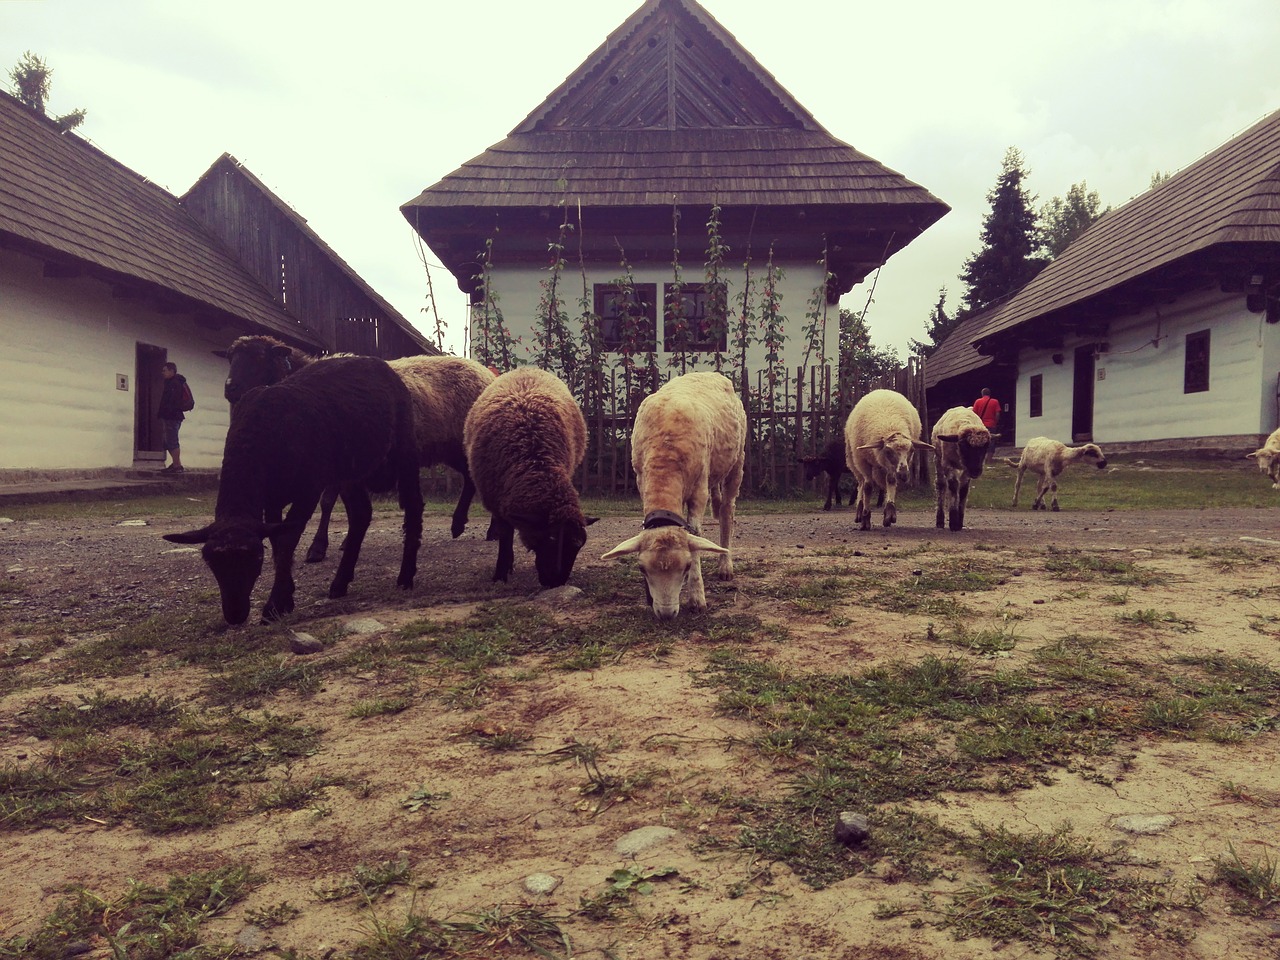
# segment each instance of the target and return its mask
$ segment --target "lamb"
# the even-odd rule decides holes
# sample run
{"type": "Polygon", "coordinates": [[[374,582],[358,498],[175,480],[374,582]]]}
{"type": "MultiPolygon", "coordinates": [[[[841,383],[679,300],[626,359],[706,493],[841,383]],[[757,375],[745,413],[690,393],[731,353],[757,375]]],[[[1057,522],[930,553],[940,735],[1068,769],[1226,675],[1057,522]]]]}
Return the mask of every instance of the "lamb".
{"type": "Polygon", "coordinates": [[[804,480],[811,481],[816,479],[824,472],[828,475],[827,497],[822,509],[826,511],[831,510],[833,497],[837,507],[841,506],[840,479],[846,473],[851,473],[846,462],[843,438],[837,438],[830,441],[818,456],[807,456],[799,459],[804,468],[804,480]]]}
{"type": "Polygon", "coordinates": [[[888,527],[897,521],[895,500],[897,484],[909,482],[913,450],[934,450],[931,445],[920,440],[921,422],[918,412],[905,396],[893,390],[877,389],[864,396],[851,411],[845,426],[845,459],[859,484],[854,522],[863,530],[869,530],[871,523],[871,491],[884,491],[883,527],[888,527]]]}
{"type": "MultiPolygon", "coordinates": [[[[448,356],[415,356],[389,361],[392,368],[408,386],[413,400],[420,467],[431,467],[442,463],[462,474],[462,489],[452,517],[451,534],[456,539],[465,529],[475,488],[467,468],[462,436],[465,417],[475,399],[495,377],[489,369],[470,359],[448,356]]],[[[226,352],[230,367],[223,393],[233,405],[253,387],[275,383],[317,360],[268,336],[245,336],[234,341],[226,352]]],[[[307,562],[321,562],[327,554],[329,521],[338,491],[328,490],[322,498],[319,526],[306,555],[307,562]]]]}
{"type": "Polygon", "coordinates": [[[597,520],[583,515],[572,475],[585,457],[587,427],[581,411],[565,385],[553,374],[528,366],[498,376],[483,391],[471,407],[464,424],[464,443],[469,470],[486,508],[493,514],[493,525],[499,546],[493,580],[506,582],[514,567],[514,534],[518,532],[525,547],[534,552],[538,580],[545,589],[566,584],[579,551],[586,541],[586,527],[597,520]]]}
{"type": "Polygon", "coordinates": [[[1046,509],[1044,499],[1046,492],[1052,493],[1051,505],[1047,509],[1059,511],[1057,478],[1066,467],[1077,460],[1093,460],[1098,469],[1103,469],[1108,465],[1103,452],[1096,444],[1089,443],[1073,448],[1046,437],[1036,437],[1027,442],[1019,459],[1005,458],[1006,463],[1017,468],[1017,475],[1012,506],[1017,507],[1024,473],[1029,470],[1038,476],[1036,496],[1031,509],[1046,509]]]}
{"type": "Polygon", "coordinates": [[[1260,471],[1268,475],[1272,481],[1272,488],[1280,490],[1280,428],[1272,432],[1263,446],[1252,453],[1247,454],[1247,458],[1256,459],[1260,471]]]}
{"type": "Polygon", "coordinates": [[[227,436],[213,523],[194,531],[164,535],[172,543],[203,544],[202,554],[219,585],[223,615],[229,624],[242,624],[249,616],[252,589],[262,569],[265,538],[271,538],[275,580],[262,614],[264,621],[276,620],[294,610],[293,556],[298,542],[325,488],[341,489],[351,526],[329,594],[330,598],[345,596],[373,512],[368,490],[398,489],[404,520],[403,552],[397,585],[408,590],[413,584],[422,529],[423,502],[419,488],[412,407],[407,387],[383,360],[364,357],[339,357],[312,364],[277,384],[249,392],[236,404],[227,436]],[[280,516],[287,504],[290,508],[283,522],[264,523],[264,516],[280,516]]]}
{"type": "Polygon", "coordinates": [[[964,517],[971,481],[981,476],[992,441],[991,433],[976,413],[968,406],[957,406],[946,411],[934,426],[932,437],[935,460],[935,484],[937,496],[936,527],[942,529],[946,516],[950,531],[960,531],[963,527],[964,517]]]}
{"type": "Polygon", "coordinates": [[[719,554],[718,578],[731,581],[734,572],[730,548],[736,501],[743,476],[747,422],[745,410],[730,381],[718,372],[693,372],[674,378],[640,404],[632,435],[632,461],[644,510],[641,532],[602,555],[605,560],[637,553],[648,601],[658,620],[671,620],[679,614],[682,589],[687,587],[688,604],[697,611],[707,607],[699,553],[719,554]],[[720,527],[719,545],[701,536],[701,524],[709,498],[720,527]]]}

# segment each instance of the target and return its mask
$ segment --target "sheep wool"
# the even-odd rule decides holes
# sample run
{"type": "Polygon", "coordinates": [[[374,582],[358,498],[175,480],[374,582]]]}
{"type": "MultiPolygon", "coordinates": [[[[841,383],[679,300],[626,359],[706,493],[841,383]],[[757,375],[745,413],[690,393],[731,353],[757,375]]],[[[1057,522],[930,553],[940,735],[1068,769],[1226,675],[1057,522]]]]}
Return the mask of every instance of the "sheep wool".
{"type": "Polygon", "coordinates": [[[957,406],[946,411],[934,426],[932,437],[935,460],[936,514],[936,527],[942,529],[945,519],[951,531],[962,530],[971,481],[981,476],[992,441],[990,432],[981,419],[969,406],[957,406]]]}
{"type": "Polygon", "coordinates": [[[694,609],[705,609],[706,603],[699,553],[719,554],[718,578],[729,581],[734,576],[730,547],[736,503],[745,463],[746,413],[730,381],[718,372],[693,372],[674,378],[640,404],[632,436],[632,457],[644,513],[641,532],[603,555],[604,560],[637,553],[647,595],[655,616],[664,620],[678,616],[683,591],[694,609]],[[701,536],[701,524],[709,500],[720,527],[719,544],[701,536]]]}
{"type": "Polygon", "coordinates": [[[568,580],[578,553],[586,541],[586,527],[596,519],[583,516],[572,477],[586,454],[586,424],[580,409],[565,385],[556,376],[536,368],[526,367],[497,376],[473,403],[464,424],[464,443],[470,472],[485,507],[494,515],[494,532],[500,546],[493,579],[506,581],[514,567],[514,534],[518,532],[522,543],[534,553],[539,582],[546,588],[563,585],[568,580]]]}
{"type": "Polygon", "coordinates": [[[1280,428],[1272,432],[1263,446],[1252,453],[1245,455],[1251,459],[1255,459],[1261,472],[1268,475],[1272,481],[1272,488],[1280,491],[1280,428]]]}
{"type": "Polygon", "coordinates": [[[873,490],[884,491],[883,526],[888,527],[897,522],[896,491],[898,485],[910,483],[913,450],[933,450],[932,445],[921,441],[921,420],[913,404],[903,394],[887,389],[878,389],[866,394],[854,407],[845,423],[845,459],[859,484],[854,522],[864,531],[871,527],[871,495],[873,490]]]}

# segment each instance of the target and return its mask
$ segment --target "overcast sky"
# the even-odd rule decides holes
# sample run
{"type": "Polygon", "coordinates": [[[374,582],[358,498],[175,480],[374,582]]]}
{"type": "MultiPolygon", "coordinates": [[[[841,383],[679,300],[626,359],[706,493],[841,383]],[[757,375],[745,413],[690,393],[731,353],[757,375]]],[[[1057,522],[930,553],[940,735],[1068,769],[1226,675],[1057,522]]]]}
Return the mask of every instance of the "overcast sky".
{"type": "MultiPolygon", "coordinates": [[[[224,152],[232,154],[288,204],[377,291],[423,331],[429,332],[428,268],[440,313],[451,329],[445,348],[460,351],[466,299],[430,252],[426,269],[400,205],[504,137],[640,5],[640,0],[492,0],[474,5],[421,0],[326,3],[290,0],[0,0],[0,83],[27,49],[43,57],[54,71],[48,112],[89,111],[79,133],[126,166],[180,195],[224,152]]],[[[909,338],[919,339],[940,286],[954,308],[964,290],[957,277],[966,257],[978,249],[982,219],[1007,147],[1018,147],[1030,172],[1028,187],[1043,203],[1081,180],[1116,207],[1147,189],[1153,173],[1177,171],[1280,106],[1280,9],[1273,0],[1076,0],[1072,4],[994,0],[867,3],[830,0],[704,0],[703,6],[835,136],[927,188],[953,210],[882,268],[868,316],[874,342],[905,354],[909,338]]],[[[842,306],[860,310],[867,303],[868,283],[845,295],[842,306]]]]}

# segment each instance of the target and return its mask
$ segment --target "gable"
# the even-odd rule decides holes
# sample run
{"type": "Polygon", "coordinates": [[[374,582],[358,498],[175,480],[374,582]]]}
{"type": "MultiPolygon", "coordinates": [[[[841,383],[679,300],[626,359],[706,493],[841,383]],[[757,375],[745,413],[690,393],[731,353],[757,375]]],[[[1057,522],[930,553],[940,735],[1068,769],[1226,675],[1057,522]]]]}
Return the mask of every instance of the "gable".
{"type": "Polygon", "coordinates": [[[680,0],[651,0],[629,19],[512,133],[573,129],[676,129],[762,127],[821,130],[818,124],[733,38],[698,6],[680,0]]]}

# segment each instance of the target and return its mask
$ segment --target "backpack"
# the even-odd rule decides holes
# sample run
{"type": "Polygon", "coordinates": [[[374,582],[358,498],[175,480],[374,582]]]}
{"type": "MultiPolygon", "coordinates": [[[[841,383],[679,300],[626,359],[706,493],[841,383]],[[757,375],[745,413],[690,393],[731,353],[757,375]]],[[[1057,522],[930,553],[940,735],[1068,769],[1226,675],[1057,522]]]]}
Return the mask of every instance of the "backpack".
{"type": "Polygon", "coordinates": [[[182,395],[180,407],[183,412],[188,412],[194,409],[195,403],[193,394],[189,385],[184,381],[182,384],[182,395]]]}

